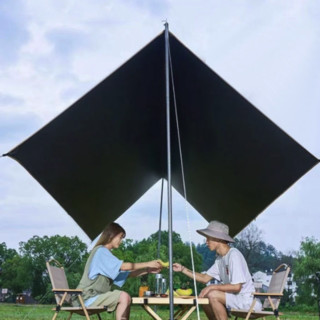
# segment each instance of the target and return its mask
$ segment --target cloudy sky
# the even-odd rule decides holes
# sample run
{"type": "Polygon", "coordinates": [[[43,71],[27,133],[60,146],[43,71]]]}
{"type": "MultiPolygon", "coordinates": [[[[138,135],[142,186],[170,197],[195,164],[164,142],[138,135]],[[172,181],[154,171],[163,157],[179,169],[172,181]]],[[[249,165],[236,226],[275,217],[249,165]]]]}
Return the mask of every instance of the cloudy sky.
{"type": "MultiPolygon", "coordinates": [[[[170,31],[209,66],[293,138],[320,159],[320,2],[311,0],[268,0],[201,1],[181,0],[89,0],[50,0],[40,1],[0,0],[0,154],[6,153],[51,120],[123,63],[163,30],[163,20],[168,19],[170,31]]],[[[18,248],[19,241],[26,241],[34,235],[79,235],[87,244],[91,242],[76,224],[51,197],[20,165],[10,158],[4,157],[0,159],[0,242],[6,242],[8,247],[18,248]]],[[[320,164],[308,173],[256,218],[256,223],[263,232],[263,239],[283,252],[297,250],[303,237],[311,236],[320,239],[320,164]]],[[[139,240],[156,231],[158,227],[160,188],[159,182],[118,220],[126,228],[128,237],[139,240]],[[140,216],[147,212],[153,212],[143,225],[137,225],[140,216]]],[[[174,194],[174,229],[182,234],[184,240],[203,241],[193,230],[205,226],[206,222],[193,208],[188,209],[190,219],[186,219],[184,200],[174,194]]]]}

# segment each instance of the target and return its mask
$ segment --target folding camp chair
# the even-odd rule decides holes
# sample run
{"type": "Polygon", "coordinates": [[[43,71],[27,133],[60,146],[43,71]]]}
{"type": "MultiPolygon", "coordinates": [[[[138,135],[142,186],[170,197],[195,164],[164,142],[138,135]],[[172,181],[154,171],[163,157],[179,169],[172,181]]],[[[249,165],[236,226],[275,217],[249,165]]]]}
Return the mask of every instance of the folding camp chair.
{"type": "Polygon", "coordinates": [[[263,293],[253,293],[254,298],[249,310],[241,310],[231,309],[231,315],[235,316],[235,320],[239,318],[252,319],[265,318],[266,316],[270,316],[274,315],[277,320],[281,319],[278,317],[283,314],[278,312],[278,308],[281,298],[283,295],[283,290],[285,286],[290,269],[286,264],[281,264],[278,268],[274,270],[267,292],[263,293]],[[263,310],[255,312],[254,308],[257,298],[264,299],[263,310]],[[266,309],[271,307],[272,311],[266,311],[266,309]]]}
{"type": "Polygon", "coordinates": [[[46,262],[47,268],[51,282],[57,305],[53,310],[55,310],[52,320],[55,320],[57,316],[60,311],[66,311],[70,313],[68,320],[71,318],[73,313],[75,313],[86,317],[87,320],[90,320],[90,315],[96,314],[100,320],[101,320],[100,313],[106,311],[107,311],[106,307],[85,307],[84,302],[82,296],[82,290],[78,289],[69,289],[69,287],[64,269],[60,263],[53,259],[46,262]],[[73,306],[66,307],[62,307],[63,303],[67,303],[71,306],[71,298],[73,295],[77,295],[81,307],[71,307],[73,306]],[[54,262],[57,266],[50,265],[54,262]]]}

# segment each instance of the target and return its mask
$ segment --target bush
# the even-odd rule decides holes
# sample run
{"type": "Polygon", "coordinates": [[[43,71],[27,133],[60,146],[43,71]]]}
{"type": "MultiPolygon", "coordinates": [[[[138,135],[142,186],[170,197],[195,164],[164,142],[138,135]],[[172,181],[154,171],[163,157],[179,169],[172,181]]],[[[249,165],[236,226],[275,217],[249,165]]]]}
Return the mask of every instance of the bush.
{"type": "Polygon", "coordinates": [[[316,302],[315,304],[310,306],[310,305],[303,304],[295,305],[294,306],[286,304],[281,310],[283,313],[283,311],[298,312],[303,314],[304,313],[316,313],[318,310],[316,302]]]}

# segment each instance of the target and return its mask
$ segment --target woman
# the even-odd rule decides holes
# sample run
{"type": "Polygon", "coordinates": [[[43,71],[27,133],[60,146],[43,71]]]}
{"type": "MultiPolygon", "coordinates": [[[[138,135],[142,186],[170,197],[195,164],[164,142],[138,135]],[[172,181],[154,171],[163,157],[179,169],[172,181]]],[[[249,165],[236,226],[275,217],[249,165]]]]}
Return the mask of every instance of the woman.
{"type": "Polygon", "coordinates": [[[83,290],[83,298],[87,307],[106,306],[109,312],[116,310],[116,320],[129,319],[131,299],[128,293],[118,290],[111,290],[111,285],[114,284],[121,288],[128,276],[133,277],[140,276],[147,273],[156,273],[161,270],[161,266],[160,262],[156,260],[147,262],[136,263],[124,262],[120,260],[111,253],[112,249],[118,248],[126,234],[124,229],[118,224],[113,222],[107,225],[95,246],[90,254],[85,267],[84,273],[80,282],[78,288],[83,290]]]}

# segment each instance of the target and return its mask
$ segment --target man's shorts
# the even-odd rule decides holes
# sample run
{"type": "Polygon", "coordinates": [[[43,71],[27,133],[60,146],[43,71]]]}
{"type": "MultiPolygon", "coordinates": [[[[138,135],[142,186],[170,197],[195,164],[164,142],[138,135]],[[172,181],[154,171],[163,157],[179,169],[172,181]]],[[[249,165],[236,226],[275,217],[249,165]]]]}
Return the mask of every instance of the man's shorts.
{"type": "MultiPolygon", "coordinates": [[[[237,294],[225,293],[226,297],[226,306],[227,308],[245,310],[249,310],[253,300],[253,297],[251,293],[239,293],[237,294]]],[[[258,298],[253,309],[256,311],[258,311],[262,310],[262,306],[261,302],[258,298]]]]}

